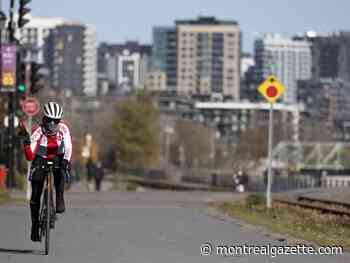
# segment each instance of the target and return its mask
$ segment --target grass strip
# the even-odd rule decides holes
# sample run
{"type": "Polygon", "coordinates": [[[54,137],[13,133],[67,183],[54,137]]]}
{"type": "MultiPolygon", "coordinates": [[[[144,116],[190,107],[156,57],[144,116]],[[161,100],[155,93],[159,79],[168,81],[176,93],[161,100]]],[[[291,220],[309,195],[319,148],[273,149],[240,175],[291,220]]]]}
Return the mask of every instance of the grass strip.
{"type": "Polygon", "coordinates": [[[265,207],[263,197],[248,196],[247,199],[241,202],[228,202],[212,203],[211,205],[228,215],[253,225],[257,225],[262,226],[275,233],[284,234],[296,238],[313,242],[322,246],[342,246],[345,250],[350,251],[350,218],[346,216],[338,216],[327,214],[323,214],[318,211],[306,209],[285,205],[275,204],[269,211],[265,207]]]}
{"type": "Polygon", "coordinates": [[[1,192],[0,190],[0,205],[2,205],[8,203],[10,200],[11,202],[11,198],[9,194],[9,193],[6,192],[2,190],[1,192]]]}

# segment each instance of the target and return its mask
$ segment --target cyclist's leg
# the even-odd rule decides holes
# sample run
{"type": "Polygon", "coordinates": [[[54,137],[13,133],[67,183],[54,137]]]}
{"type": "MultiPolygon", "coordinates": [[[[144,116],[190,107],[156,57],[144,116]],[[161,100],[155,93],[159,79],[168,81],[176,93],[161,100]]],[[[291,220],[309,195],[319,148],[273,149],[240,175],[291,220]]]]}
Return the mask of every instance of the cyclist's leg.
{"type": "Polygon", "coordinates": [[[31,236],[31,240],[34,241],[40,241],[39,230],[39,223],[40,203],[40,199],[42,194],[43,186],[43,181],[39,180],[33,180],[33,178],[31,182],[32,188],[32,193],[30,202],[31,216],[32,223],[31,236]]]}
{"type": "Polygon", "coordinates": [[[61,213],[65,212],[64,193],[64,175],[60,173],[62,172],[60,170],[56,169],[54,172],[54,180],[56,196],[56,213],[61,213]]]}

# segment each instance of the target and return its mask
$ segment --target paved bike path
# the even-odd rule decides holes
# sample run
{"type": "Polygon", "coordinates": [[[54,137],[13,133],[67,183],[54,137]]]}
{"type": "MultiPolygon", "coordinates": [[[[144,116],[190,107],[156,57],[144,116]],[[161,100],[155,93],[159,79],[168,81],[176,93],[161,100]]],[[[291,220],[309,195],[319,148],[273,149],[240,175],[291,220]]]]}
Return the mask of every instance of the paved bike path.
{"type": "Polygon", "coordinates": [[[29,241],[29,209],[22,206],[14,206],[0,207],[0,263],[40,263],[44,262],[57,263],[178,263],[236,262],[243,263],[294,263],[298,262],[309,263],[345,263],[350,262],[349,256],[324,257],[300,256],[285,256],[274,258],[263,256],[228,257],[216,256],[200,256],[200,246],[205,243],[230,245],[235,244],[274,244],[281,245],[286,243],[271,239],[255,229],[247,228],[236,222],[222,217],[217,218],[208,214],[200,202],[205,200],[233,199],[237,197],[229,194],[190,193],[156,192],[138,193],[73,193],[67,195],[69,208],[66,214],[60,217],[52,236],[52,250],[49,256],[43,256],[43,246],[29,241]]]}

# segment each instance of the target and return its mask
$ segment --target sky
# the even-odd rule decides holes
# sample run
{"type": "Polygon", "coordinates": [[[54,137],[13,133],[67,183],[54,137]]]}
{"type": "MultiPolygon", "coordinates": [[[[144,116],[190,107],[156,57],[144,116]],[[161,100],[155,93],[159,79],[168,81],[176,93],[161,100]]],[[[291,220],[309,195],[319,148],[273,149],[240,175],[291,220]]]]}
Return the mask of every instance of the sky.
{"type": "MultiPolygon", "coordinates": [[[[349,16],[350,6],[350,0],[216,0],[98,0],[33,0],[29,5],[34,16],[62,17],[79,21],[96,26],[98,41],[115,42],[123,42],[129,40],[135,40],[145,43],[151,43],[152,37],[152,27],[162,25],[169,26],[174,25],[174,21],[180,19],[193,19],[199,16],[215,16],[220,19],[235,20],[240,24],[243,35],[243,51],[253,52],[253,39],[267,32],[273,32],[291,35],[312,30],[319,32],[329,32],[341,30],[350,30],[350,20],[349,16]]],[[[8,8],[10,0],[2,0],[4,10],[8,15],[8,8]]]]}

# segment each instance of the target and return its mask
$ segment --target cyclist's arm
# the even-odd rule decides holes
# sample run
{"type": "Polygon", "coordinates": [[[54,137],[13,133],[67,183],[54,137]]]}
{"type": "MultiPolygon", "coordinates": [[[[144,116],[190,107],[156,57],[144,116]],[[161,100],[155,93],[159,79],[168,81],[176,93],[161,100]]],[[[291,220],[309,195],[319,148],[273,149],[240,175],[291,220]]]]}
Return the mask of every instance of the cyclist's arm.
{"type": "Polygon", "coordinates": [[[63,123],[62,128],[64,144],[64,159],[70,162],[72,155],[72,141],[70,131],[67,125],[68,124],[63,123]]]}
{"type": "Polygon", "coordinates": [[[42,132],[40,127],[37,127],[33,132],[30,138],[30,144],[28,145],[24,145],[24,152],[25,156],[28,161],[33,161],[37,152],[39,145],[40,139],[42,136],[42,132]]]}

